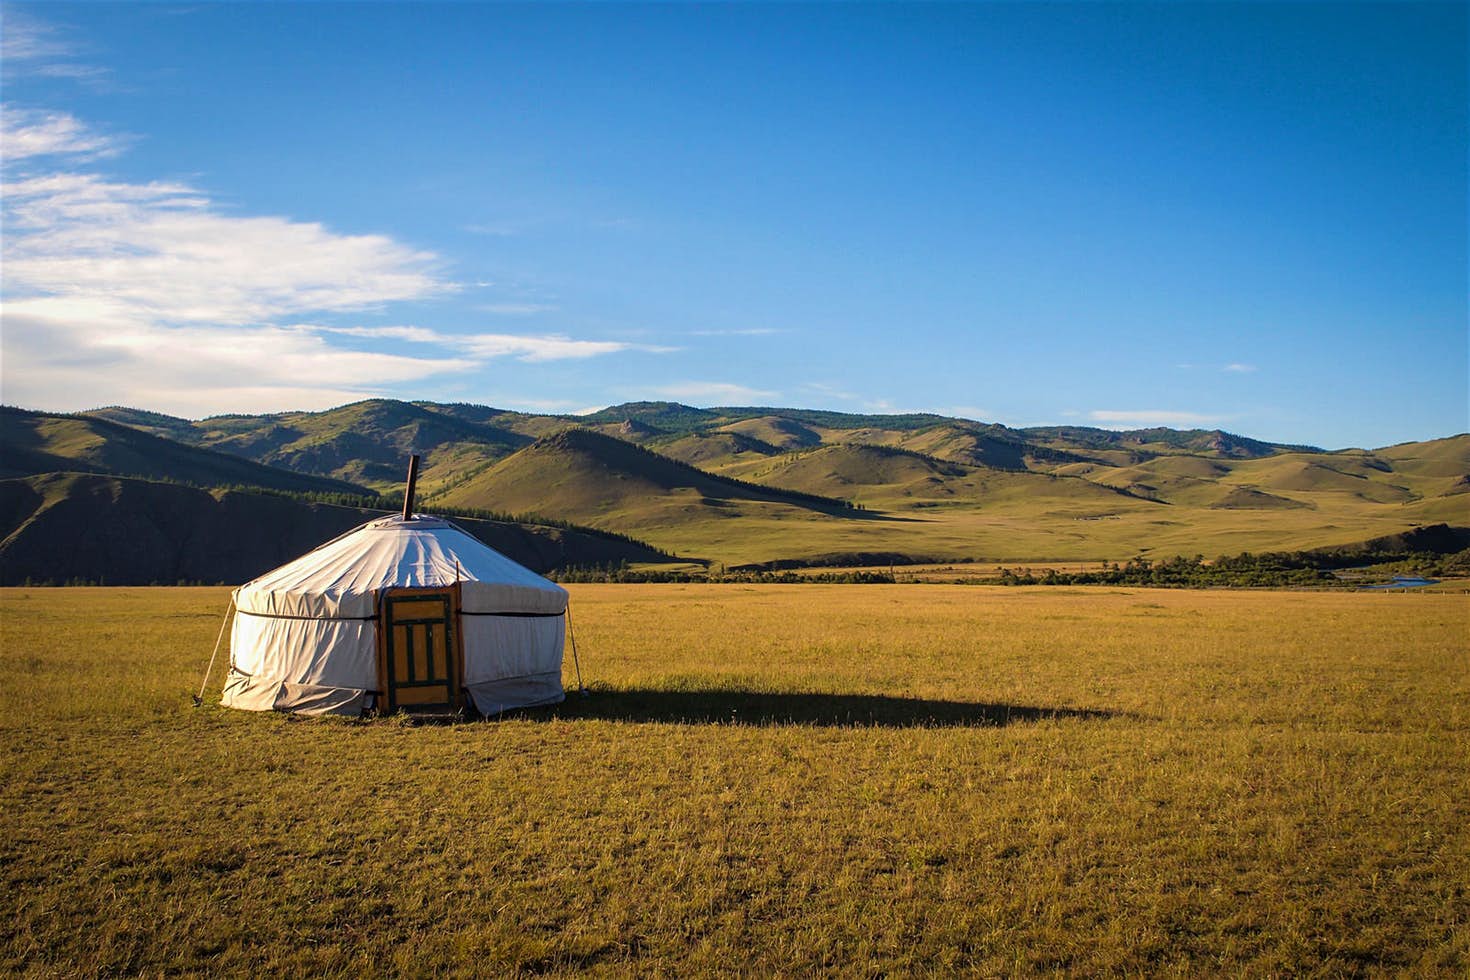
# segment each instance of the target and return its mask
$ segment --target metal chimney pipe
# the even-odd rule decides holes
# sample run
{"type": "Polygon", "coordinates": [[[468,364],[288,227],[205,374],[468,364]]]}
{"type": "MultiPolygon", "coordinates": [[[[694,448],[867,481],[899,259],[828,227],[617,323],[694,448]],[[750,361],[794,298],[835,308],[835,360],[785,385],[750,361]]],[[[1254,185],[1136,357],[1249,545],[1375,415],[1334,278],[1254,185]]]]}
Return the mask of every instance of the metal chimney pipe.
{"type": "Polygon", "coordinates": [[[402,516],[404,521],[410,520],[412,515],[420,457],[414,453],[410,458],[402,516]]]}

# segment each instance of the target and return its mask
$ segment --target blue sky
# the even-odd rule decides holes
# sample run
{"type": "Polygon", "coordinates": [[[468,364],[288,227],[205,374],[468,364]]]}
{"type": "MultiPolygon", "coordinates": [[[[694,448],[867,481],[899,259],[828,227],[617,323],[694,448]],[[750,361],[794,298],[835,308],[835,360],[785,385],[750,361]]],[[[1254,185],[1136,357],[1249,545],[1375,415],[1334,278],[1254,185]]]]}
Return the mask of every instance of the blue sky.
{"type": "Polygon", "coordinates": [[[376,394],[568,413],[638,399],[956,414],[1009,424],[1207,427],[1336,448],[1443,436],[1469,428],[1467,332],[1467,16],[1464,4],[1036,4],[913,5],[15,4],[4,8],[4,401],[62,411],[119,402],[188,416],[325,407],[376,394]]]}

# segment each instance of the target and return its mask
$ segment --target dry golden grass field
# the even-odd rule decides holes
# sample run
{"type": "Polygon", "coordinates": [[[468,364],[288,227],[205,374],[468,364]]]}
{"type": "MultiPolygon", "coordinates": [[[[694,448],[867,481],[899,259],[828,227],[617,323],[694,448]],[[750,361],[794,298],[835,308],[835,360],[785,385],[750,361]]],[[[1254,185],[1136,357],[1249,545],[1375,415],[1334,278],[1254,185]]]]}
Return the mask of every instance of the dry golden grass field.
{"type": "Polygon", "coordinates": [[[446,725],[294,719],[215,708],[189,706],[227,601],[226,589],[37,589],[0,592],[0,972],[16,975],[497,975],[586,972],[634,976],[983,974],[1354,975],[1390,972],[1465,977],[1470,963],[1470,597],[1456,595],[894,586],[573,586],[573,616],[591,695],[515,719],[446,725]]]}

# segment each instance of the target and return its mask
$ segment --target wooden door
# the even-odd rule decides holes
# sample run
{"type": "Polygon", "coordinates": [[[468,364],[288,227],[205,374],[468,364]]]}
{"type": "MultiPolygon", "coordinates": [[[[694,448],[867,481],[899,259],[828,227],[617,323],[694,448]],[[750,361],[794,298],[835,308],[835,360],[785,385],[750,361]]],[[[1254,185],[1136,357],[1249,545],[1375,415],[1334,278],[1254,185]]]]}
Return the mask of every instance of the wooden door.
{"type": "Polygon", "coordinates": [[[460,708],[461,650],[457,627],[458,588],[434,589],[396,589],[384,591],[380,601],[379,666],[382,695],[381,708],[388,714],[399,710],[447,712],[460,708]]]}

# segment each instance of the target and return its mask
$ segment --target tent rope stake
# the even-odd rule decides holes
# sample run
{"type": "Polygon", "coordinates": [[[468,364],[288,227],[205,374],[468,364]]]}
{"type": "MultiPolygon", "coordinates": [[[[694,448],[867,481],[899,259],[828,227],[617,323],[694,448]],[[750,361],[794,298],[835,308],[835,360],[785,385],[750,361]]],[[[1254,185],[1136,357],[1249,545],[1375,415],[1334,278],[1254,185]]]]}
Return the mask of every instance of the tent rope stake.
{"type": "Polygon", "coordinates": [[[203,679],[199,693],[193,697],[193,703],[195,707],[200,707],[203,703],[203,698],[213,666],[217,656],[231,614],[234,610],[234,600],[233,595],[227,609],[203,679]]]}
{"type": "Polygon", "coordinates": [[[580,693],[586,697],[587,691],[582,679],[573,623],[570,608],[570,601],[568,601],[566,608],[567,627],[570,638],[578,688],[580,693]]]}

